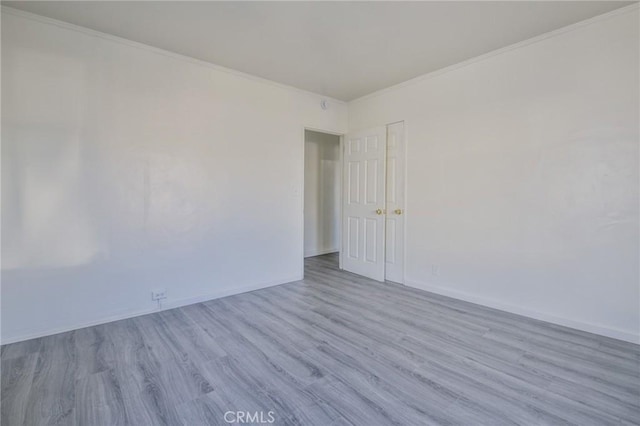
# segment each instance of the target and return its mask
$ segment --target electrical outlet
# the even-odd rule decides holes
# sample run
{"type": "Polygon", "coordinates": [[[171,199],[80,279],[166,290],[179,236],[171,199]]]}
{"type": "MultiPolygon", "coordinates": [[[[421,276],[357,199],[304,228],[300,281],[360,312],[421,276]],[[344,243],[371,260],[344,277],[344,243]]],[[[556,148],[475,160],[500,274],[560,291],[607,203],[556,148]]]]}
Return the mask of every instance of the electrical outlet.
{"type": "Polygon", "coordinates": [[[152,300],[155,301],[156,301],[168,298],[167,297],[166,290],[164,289],[156,289],[151,292],[152,296],[152,300]]]}

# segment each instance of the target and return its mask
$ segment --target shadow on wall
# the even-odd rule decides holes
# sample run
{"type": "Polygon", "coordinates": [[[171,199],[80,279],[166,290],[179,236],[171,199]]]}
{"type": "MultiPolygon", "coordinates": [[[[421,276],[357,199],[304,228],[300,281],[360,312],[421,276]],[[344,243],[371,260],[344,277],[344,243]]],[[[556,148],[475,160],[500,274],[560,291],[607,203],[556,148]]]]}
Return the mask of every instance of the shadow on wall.
{"type": "Polygon", "coordinates": [[[3,106],[2,129],[2,270],[77,266],[88,263],[105,255],[106,248],[101,242],[102,237],[97,231],[94,207],[87,198],[81,195],[85,192],[83,187],[89,166],[82,159],[87,155],[82,145],[83,129],[73,123],[83,121],[89,112],[84,88],[87,76],[86,64],[69,58],[25,49],[15,49],[3,54],[2,97],[3,106]],[[56,99],[57,103],[53,109],[41,101],[40,97],[56,99]]]}
{"type": "MultiPolygon", "coordinates": [[[[229,177],[205,162],[211,153],[200,150],[181,150],[180,143],[168,135],[169,146],[160,139],[132,140],[122,129],[116,96],[96,98],[89,80],[95,80],[96,64],[67,56],[42,53],[34,50],[14,48],[3,52],[2,99],[2,271],[67,268],[116,260],[125,261],[135,253],[160,257],[180,257],[192,254],[208,234],[224,233],[222,227],[213,229],[212,223],[223,221],[228,229],[236,221],[220,207],[225,191],[212,191],[212,181],[217,188],[228,186],[229,177]],[[87,130],[109,128],[112,133],[87,130]]],[[[155,125],[160,126],[163,120],[154,120],[155,125]]],[[[244,240],[239,233],[237,241],[244,240]]]]}

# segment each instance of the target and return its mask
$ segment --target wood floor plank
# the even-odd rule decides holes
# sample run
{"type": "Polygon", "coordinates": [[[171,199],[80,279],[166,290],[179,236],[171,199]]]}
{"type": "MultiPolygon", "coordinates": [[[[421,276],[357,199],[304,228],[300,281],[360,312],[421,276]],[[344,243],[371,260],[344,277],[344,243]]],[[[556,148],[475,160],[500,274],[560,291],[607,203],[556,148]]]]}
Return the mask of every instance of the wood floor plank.
{"type": "Polygon", "coordinates": [[[77,389],[75,401],[76,425],[109,426],[119,426],[128,424],[125,414],[123,396],[116,376],[113,371],[108,370],[83,377],[76,382],[77,389]]]}
{"type": "Polygon", "coordinates": [[[12,357],[2,360],[1,369],[1,385],[0,394],[1,398],[0,403],[1,413],[0,424],[8,424],[23,425],[25,421],[25,417],[30,398],[31,388],[38,359],[38,352],[33,353],[29,353],[19,357],[12,357]]]}
{"type": "MultiPolygon", "coordinates": [[[[305,351],[304,356],[313,361],[316,365],[320,365],[327,371],[339,371],[344,370],[344,366],[340,365],[338,359],[346,357],[345,352],[352,352],[357,351],[357,347],[349,345],[343,347],[344,352],[339,351],[333,353],[340,355],[334,356],[329,355],[323,350],[322,346],[328,344],[323,338],[332,339],[331,335],[326,334],[316,340],[318,346],[305,351]]],[[[366,366],[353,364],[349,367],[350,373],[354,373],[359,369],[359,373],[355,375],[349,374],[347,382],[352,386],[359,380],[365,388],[373,385],[369,381],[370,377],[375,377],[379,371],[372,370],[372,365],[378,362],[367,353],[358,352],[358,358],[366,363],[366,366]]],[[[411,394],[410,380],[404,380],[405,385],[404,389],[396,388],[383,384],[384,391],[378,389],[378,393],[382,393],[384,397],[393,399],[399,394],[405,394],[405,398],[413,398],[415,394],[411,394]]],[[[398,382],[398,376],[401,372],[387,369],[386,377],[389,381],[398,382]]],[[[442,406],[452,402],[457,396],[450,394],[450,400],[434,398],[442,406]]],[[[423,399],[415,405],[428,406],[423,399]]],[[[346,379],[346,377],[339,377],[334,381],[341,381],[346,379]]],[[[341,345],[336,340],[332,340],[334,344],[341,345]]],[[[437,410],[437,407],[433,406],[433,411],[437,410]]],[[[404,372],[410,375],[410,370],[404,372]]],[[[425,396],[424,388],[421,393],[425,396]]],[[[309,340],[314,340],[312,336],[309,340]]]]}
{"type": "Polygon", "coordinates": [[[392,283],[381,283],[339,270],[335,254],[305,259],[305,278],[300,281],[157,313],[3,346],[0,418],[3,425],[132,425],[225,425],[224,415],[228,412],[273,413],[276,425],[565,425],[640,425],[640,346],[519,316],[392,283]]]}
{"type": "Polygon", "coordinates": [[[75,425],[75,395],[76,389],[75,385],[77,370],[77,356],[75,348],[75,332],[66,332],[43,339],[42,349],[38,353],[38,358],[27,406],[25,412],[25,424],[52,425],[75,425]]]}
{"type": "Polygon", "coordinates": [[[93,327],[88,327],[74,331],[74,338],[75,346],[74,351],[77,365],[76,370],[76,379],[81,379],[94,374],[109,370],[108,360],[110,355],[116,350],[113,346],[111,341],[106,338],[114,324],[104,324],[93,327]]]}
{"type": "MultiPolygon", "coordinates": [[[[226,345],[231,356],[226,359],[226,370],[233,373],[236,377],[233,381],[245,384],[245,391],[250,393],[258,391],[265,396],[272,410],[277,410],[294,423],[308,424],[308,421],[302,421],[309,415],[309,411],[312,407],[316,414],[323,413],[323,417],[330,420],[336,417],[335,413],[321,401],[313,399],[304,388],[307,383],[316,381],[324,376],[319,368],[299,353],[285,347],[276,347],[272,344],[278,336],[272,336],[260,330],[256,330],[247,325],[240,317],[235,317],[240,320],[233,324],[227,323],[224,318],[229,316],[220,303],[216,303],[215,311],[210,310],[208,314],[217,319],[222,326],[244,336],[252,336],[251,340],[234,338],[234,342],[226,345]]],[[[215,388],[220,379],[210,379],[215,388]]]]}
{"type": "Polygon", "coordinates": [[[182,426],[204,425],[214,425],[220,423],[220,419],[224,419],[224,415],[227,410],[222,410],[208,398],[205,396],[189,402],[181,404],[177,408],[181,423],[182,426]]]}
{"type": "Polygon", "coordinates": [[[403,425],[418,424],[435,424],[425,417],[415,418],[415,414],[407,411],[403,412],[389,400],[374,392],[362,392],[363,386],[357,381],[336,380],[327,381],[321,385],[317,384],[311,385],[309,390],[316,398],[325,401],[337,410],[343,418],[353,424],[360,425],[403,425]]]}
{"type": "Polygon", "coordinates": [[[34,353],[39,352],[42,347],[43,338],[38,338],[1,346],[1,359],[3,360],[20,357],[34,353]]]}
{"type": "Polygon", "coordinates": [[[170,399],[172,384],[164,383],[158,370],[159,361],[153,357],[146,346],[143,334],[133,319],[116,322],[108,338],[113,342],[113,347],[118,349],[113,353],[109,354],[109,365],[113,368],[123,396],[125,416],[130,425],[175,425],[181,423],[176,408],[178,404],[170,399]]]}

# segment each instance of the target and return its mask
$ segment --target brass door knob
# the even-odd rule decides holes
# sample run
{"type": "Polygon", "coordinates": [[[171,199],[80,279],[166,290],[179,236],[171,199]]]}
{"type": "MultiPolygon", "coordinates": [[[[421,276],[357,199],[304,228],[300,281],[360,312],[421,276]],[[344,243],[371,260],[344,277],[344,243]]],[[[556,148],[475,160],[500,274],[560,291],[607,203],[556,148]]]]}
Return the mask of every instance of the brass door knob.
{"type": "Polygon", "coordinates": [[[383,210],[382,209],[378,209],[374,212],[378,215],[382,215],[383,214],[383,210]]]}
{"type": "Polygon", "coordinates": [[[402,214],[402,210],[400,209],[396,209],[394,212],[395,214],[400,215],[402,214]]]}

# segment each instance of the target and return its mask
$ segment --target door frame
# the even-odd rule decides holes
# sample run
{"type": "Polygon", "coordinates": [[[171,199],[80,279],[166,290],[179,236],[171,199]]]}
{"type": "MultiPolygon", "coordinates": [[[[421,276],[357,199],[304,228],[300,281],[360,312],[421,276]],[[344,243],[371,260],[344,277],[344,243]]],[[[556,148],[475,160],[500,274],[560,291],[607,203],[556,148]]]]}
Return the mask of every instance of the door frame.
{"type": "MultiPolygon", "coordinates": [[[[301,157],[302,181],[300,192],[300,227],[302,236],[300,241],[299,250],[301,259],[299,276],[302,280],[304,277],[304,195],[305,147],[305,131],[307,130],[334,135],[340,137],[339,146],[340,146],[339,165],[341,170],[339,186],[340,192],[340,219],[338,224],[339,236],[339,267],[341,270],[343,265],[342,228],[343,206],[344,202],[343,195],[343,179],[342,175],[344,150],[344,137],[349,132],[342,132],[305,125],[301,129],[302,151],[301,157]]],[[[404,175],[404,206],[405,224],[403,232],[403,246],[404,250],[403,269],[403,286],[406,281],[407,271],[407,224],[411,213],[407,208],[409,198],[408,183],[408,177],[409,139],[409,120],[401,118],[384,124],[385,127],[399,122],[404,122],[404,138],[405,146],[404,155],[405,165],[403,173],[404,175]]]]}
{"type": "Polygon", "coordinates": [[[339,257],[339,268],[342,269],[342,226],[343,204],[343,182],[342,173],[344,152],[343,147],[345,133],[336,131],[319,128],[312,126],[303,126],[302,131],[302,155],[301,159],[302,171],[302,183],[300,191],[300,210],[301,214],[300,225],[302,236],[299,250],[301,255],[300,272],[300,279],[304,279],[304,226],[305,214],[304,210],[305,198],[305,158],[306,154],[305,145],[306,140],[305,134],[306,130],[337,136],[339,137],[339,164],[340,174],[338,186],[340,195],[339,210],[340,219],[338,222],[338,229],[339,239],[338,243],[339,257]]]}
{"type": "Polygon", "coordinates": [[[410,209],[407,208],[409,198],[408,185],[408,174],[409,166],[408,168],[409,138],[409,124],[407,119],[400,120],[404,123],[404,172],[403,170],[404,178],[404,209],[405,219],[403,237],[403,282],[400,284],[406,285],[407,267],[407,238],[408,220],[411,214],[410,209]]]}

